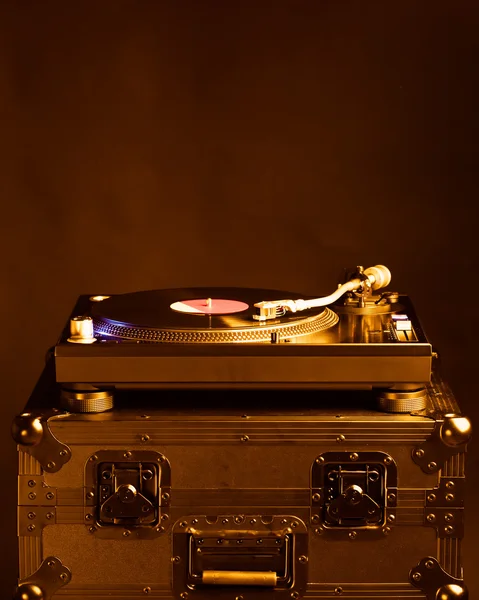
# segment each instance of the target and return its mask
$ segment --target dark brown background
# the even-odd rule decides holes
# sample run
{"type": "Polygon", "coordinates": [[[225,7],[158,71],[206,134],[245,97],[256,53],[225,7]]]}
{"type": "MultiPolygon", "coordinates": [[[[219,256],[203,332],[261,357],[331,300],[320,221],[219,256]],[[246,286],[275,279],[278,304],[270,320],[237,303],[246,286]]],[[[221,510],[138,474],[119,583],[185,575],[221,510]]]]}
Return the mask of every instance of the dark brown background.
{"type": "MultiPolygon", "coordinates": [[[[16,450],[8,432],[12,417],[20,412],[41,369],[45,350],[54,343],[77,296],[82,293],[115,293],[154,288],[216,284],[296,289],[304,293],[330,293],[343,266],[385,263],[393,272],[393,287],[412,296],[429,336],[443,357],[444,368],[464,411],[479,422],[476,394],[477,275],[478,271],[476,161],[478,148],[478,4],[473,1],[361,1],[283,0],[42,2],[26,1],[0,3],[0,68],[2,252],[2,366],[1,439],[2,597],[9,597],[16,576],[15,517],[16,450]]],[[[477,448],[472,446],[468,464],[469,490],[465,566],[472,599],[479,591],[479,577],[474,568],[478,525],[473,494],[479,489],[477,448]]]]}

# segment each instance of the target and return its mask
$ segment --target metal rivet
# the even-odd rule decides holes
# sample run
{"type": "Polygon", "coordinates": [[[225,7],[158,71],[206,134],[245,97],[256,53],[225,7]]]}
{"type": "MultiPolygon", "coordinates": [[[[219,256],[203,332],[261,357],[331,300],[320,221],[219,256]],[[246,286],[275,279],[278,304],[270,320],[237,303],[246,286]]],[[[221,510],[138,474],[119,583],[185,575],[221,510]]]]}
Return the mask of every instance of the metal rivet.
{"type": "Polygon", "coordinates": [[[295,599],[299,598],[299,592],[295,591],[294,590],[291,594],[291,598],[295,599]]]}
{"type": "Polygon", "coordinates": [[[430,502],[434,502],[436,499],[436,495],[432,493],[427,496],[427,500],[430,502]]]}
{"type": "Polygon", "coordinates": [[[339,587],[336,587],[334,590],[335,595],[341,595],[343,592],[343,588],[339,587]]]}
{"type": "Polygon", "coordinates": [[[163,520],[164,521],[169,519],[169,515],[165,513],[161,515],[161,520],[163,520]]]}
{"type": "Polygon", "coordinates": [[[196,519],[192,519],[191,523],[194,525],[196,525],[198,523],[198,519],[194,518],[196,519]]]}
{"type": "Polygon", "coordinates": [[[315,462],[316,464],[320,464],[324,463],[325,460],[324,457],[321,456],[317,458],[316,457],[315,462]]]}
{"type": "Polygon", "coordinates": [[[423,449],[419,449],[415,450],[414,454],[417,458],[421,458],[423,457],[425,453],[423,449]]]}
{"type": "Polygon", "coordinates": [[[450,534],[452,534],[454,531],[454,527],[450,525],[449,525],[445,527],[445,533],[450,534]]]}
{"type": "Polygon", "coordinates": [[[387,518],[387,520],[389,523],[393,523],[395,520],[395,516],[394,514],[390,514],[387,518]]]}
{"type": "Polygon", "coordinates": [[[315,528],[314,531],[316,534],[320,535],[324,533],[324,528],[322,527],[317,527],[319,528],[315,528]]]}
{"type": "Polygon", "coordinates": [[[259,539],[255,542],[259,545],[261,545],[263,543],[263,539],[259,538],[261,539],[259,539]]]}
{"type": "Polygon", "coordinates": [[[52,492],[48,492],[46,495],[46,499],[48,500],[52,500],[54,498],[54,494],[52,492]]]}
{"type": "Polygon", "coordinates": [[[165,501],[169,501],[170,497],[171,496],[167,493],[163,493],[162,495],[162,499],[165,501]]]}
{"type": "Polygon", "coordinates": [[[68,574],[64,572],[63,571],[60,575],[60,579],[64,582],[68,580],[68,574]]]}
{"type": "Polygon", "coordinates": [[[204,539],[198,539],[197,542],[198,545],[203,545],[204,543],[204,539]]]}
{"type": "Polygon", "coordinates": [[[244,598],[241,594],[240,596],[236,596],[235,599],[236,600],[244,600],[244,598]]]}
{"type": "Polygon", "coordinates": [[[34,487],[36,485],[36,481],[34,480],[29,480],[28,482],[28,486],[30,487],[34,487]]]}
{"type": "Polygon", "coordinates": [[[453,489],[455,487],[455,483],[452,481],[448,481],[446,484],[446,488],[451,489],[453,489]]]}
{"type": "Polygon", "coordinates": [[[349,538],[353,540],[357,537],[357,532],[355,531],[353,531],[348,534],[349,538]]]}
{"type": "Polygon", "coordinates": [[[314,493],[316,494],[313,494],[312,498],[313,502],[319,502],[321,498],[320,494],[318,493],[314,493]]]}
{"type": "Polygon", "coordinates": [[[87,498],[91,499],[94,498],[95,495],[94,492],[91,491],[86,494],[87,498]]]}
{"type": "Polygon", "coordinates": [[[445,500],[449,502],[453,501],[455,497],[454,494],[450,493],[445,495],[445,500]]]}
{"type": "Polygon", "coordinates": [[[96,455],[92,455],[89,459],[90,462],[93,462],[97,460],[98,458],[98,456],[96,455]]]}
{"type": "Polygon", "coordinates": [[[27,516],[29,517],[27,518],[31,520],[33,519],[37,516],[36,515],[34,512],[29,512],[27,516]]]}
{"type": "Polygon", "coordinates": [[[47,468],[52,469],[54,469],[56,465],[55,462],[51,461],[47,463],[47,468]]]}
{"type": "Polygon", "coordinates": [[[36,493],[32,492],[31,491],[28,495],[28,498],[31,500],[35,500],[36,498],[36,493]]]}
{"type": "MultiPolygon", "coordinates": [[[[256,524],[257,520],[253,518],[253,519],[250,520],[250,524],[252,525],[256,524]]],[[[284,520],[283,519],[282,524],[286,524],[286,522],[288,521],[284,520]]]]}
{"type": "Polygon", "coordinates": [[[225,518],[222,520],[222,524],[227,524],[229,521],[229,519],[225,518]]]}
{"type": "Polygon", "coordinates": [[[173,558],[173,562],[177,564],[179,564],[181,562],[181,558],[180,556],[176,556],[173,558]]]}
{"type": "Polygon", "coordinates": [[[123,457],[129,459],[127,458],[131,458],[132,454],[130,451],[126,451],[125,453],[124,451],[123,457]]]}
{"type": "Polygon", "coordinates": [[[387,536],[388,535],[390,534],[391,530],[391,528],[389,527],[385,527],[382,529],[382,533],[387,536]]]}
{"type": "Polygon", "coordinates": [[[240,437],[242,443],[243,442],[247,442],[249,441],[249,437],[248,435],[244,435],[240,437]]]}
{"type": "Polygon", "coordinates": [[[433,569],[435,565],[434,561],[430,560],[427,560],[425,563],[425,567],[430,570],[431,569],[433,569]]]}
{"type": "Polygon", "coordinates": [[[299,523],[297,521],[293,521],[292,523],[291,521],[291,527],[294,528],[298,527],[299,523]]]}
{"type": "Polygon", "coordinates": [[[124,538],[125,537],[128,537],[130,535],[130,531],[129,530],[125,530],[123,533],[124,538]]]}
{"type": "Polygon", "coordinates": [[[396,499],[396,494],[392,493],[389,493],[387,497],[390,502],[394,502],[396,499]]]}
{"type": "Polygon", "coordinates": [[[336,442],[339,443],[343,443],[346,439],[346,437],[342,434],[338,436],[337,435],[336,442]]]}
{"type": "Polygon", "coordinates": [[[55,515],[51,512],[47,512],[49,513],[46,513],[46,518],[49,520],[53,518],[54,516],[55,515]]]}
{"type": "Polygon", "coordinates": [[[316,514],[311,517],[311,522],[315,524],[320,522],[320,518],[319,515],[316,514]]]}
{"type": "Polygon", "coordinates": [[[35,530],[35,526],[34,524],[30,524],[27,528],[27,530],[31,532],[35,530]]]}
{"type": "Polygon", "coordinates": [[[239,524],[243,522],[244,518],[244,517],[238,515],[234,517],[234,522],[237,524],[239,524]]]}
{"type": "Polygon", "coordinates": [[[156,528],[156,531],[159,533],[161,533],[165,531],[165,528],[162,526],[160,526],[156,528]]]}
{"type": "MultiPolygon", "coordinates": [[[[282,525],[286,525],[288,521],[286,520],[288,519],[282,519],[281,522],[282,525]]],[[[254,519],[250,521],[251,523],[256,522],[256,520],[254,519]]]]}
{"type": "Polygon", "coordinates": [[[433,461],[432,461],[427,464],[428,470],[434,471],[437,467],[437,463],[433,461]]]}
{"type": "Polygon", "coordinates": [[[143,593],[145,594],[149,594],[151,591],[151,587],[148,586],[148,587],[143,588],[143,593]]]}
{"type": "Polygon", "coordinates": [[[421,573],[417,572],[416,572],[412,574],[412,579],[417,582],[421,580],[422,578],[422,577],[421,573]]]}
{"type": "Polygon", "coordinates": [[[388,457],[385,457],[383,462],[384,462],[385,465],[390,465],[393,461],[391,457],[390,456],[386,456],[388,457]]]}
{"type": "Polygon", "coordinates": [[[221,544],[219,545],[223,544],[224,540],[221,538],[220,537],[217,541],[217,544],[221,544]]]}
{"type": "Polygon", "coordinates": [[[95,526],[91,526],[90,528],[89,526],[89,531],[90,533],[94,533],[96,531],[96,527],[95,526]]]}
{"type": "Polygon", "coordinates": [[[67,451],[65,450],[61,450],[59,454],[62,458],[63,457],[67,455],[67,451]]]}
{"type": "Polygon", "coordinates": [[[432,523],[436,521],[436,516],[432,513],[431,513],[427,515],[427,521],[432,523]]]}
{"type": "Polygon", "coordinates": [[[354,452],[355,453],[351,453],[349,457],[351,461],[355,461],[358,460],[359,456],[358,453],[354,452]]]}
{"type": "Polygon", "coordinates": [[[55,567],[55,561],[51,560],[47,562],[47,565],[51,568],[55,567]]]}
{"type": "Polygon", "coordinates": [[[446,522],[450,522],[454,520],[454,515],[451,513],[446,513],[444,518],[446,522]]]}
{"type": "Polygon", "coordinates": [[[304,555],[302,555],[298,558],[299,562],[303,563],[307,563],[308,561],[308,557],[304,555]]]}
{"type": "Polygon", "coordinates": [[[187,592],[183,592],[180,594],[180,598],[183,600],[184,600],[188,597],[188,593],[187,592]]]}
{"type": "Polygon", "coordinates": [[[182,521],[179,525],[183,528],[187,526],[187,522],[186,521],[182,521]]]}
{"type": "Polygon", "coordinates": [[[150,436],[147,434],[143,434],[141,437],[141,441],[145,443],[149,441],[150,440],[150,436]]]}

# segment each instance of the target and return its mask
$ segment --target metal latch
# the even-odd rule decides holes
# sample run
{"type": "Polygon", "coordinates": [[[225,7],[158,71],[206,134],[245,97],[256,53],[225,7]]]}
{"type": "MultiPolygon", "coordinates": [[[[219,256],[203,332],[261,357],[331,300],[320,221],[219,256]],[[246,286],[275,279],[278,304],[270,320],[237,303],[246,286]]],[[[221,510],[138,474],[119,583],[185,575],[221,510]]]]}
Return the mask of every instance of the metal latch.
{"type": "Polygon", "coordinates": [[[86,468],[86,523],[89,527],[89,531],[102,537],[115,538],[122,536],[127,539],[133,531],[136,537],[150,537],[165,532],[165,525],[160,525],[160,521],[165,522],[168,518],[167,512],[170,504],[171,484],[170,466],[165,457],[158,452],[150,451],[99,451],[88,460],[86,468]],[[89,507],[90,503],[95,506],[95,510],[89,507]]]}
{"type": "Polygon", "coordinates": [[[341,529],[351,538],[348,532],[354,529],[354,539],[361,530],[369,535],[375,531],[381,530],[385,524],[393,522],[397,498],[397,468],[392,458],[384,452],[336,452],[322,454],[315,461],[312,468],[312,493],[311,498],[312,522],[318,526],[316,533],[340,534],[341,529]]]}

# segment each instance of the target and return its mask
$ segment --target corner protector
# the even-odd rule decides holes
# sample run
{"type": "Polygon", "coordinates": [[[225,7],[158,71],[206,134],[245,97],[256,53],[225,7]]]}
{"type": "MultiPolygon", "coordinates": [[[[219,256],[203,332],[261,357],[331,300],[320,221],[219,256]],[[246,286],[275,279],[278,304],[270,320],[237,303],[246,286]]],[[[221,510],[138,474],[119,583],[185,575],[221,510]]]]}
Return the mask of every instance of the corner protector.
{"type": "Polygon", "coordinates": [[[68,413],[61,413],[54,409],[40,413],[23,413],[15,418],[12,424],[11,431],[13,439],[19,446],[19,451],[27,452],[39,462],[44,471],[50,473],[54,473],[60,470],[71,458],[71,451],[69,447],[58,440],[52,433],[48,424],[48,420],[52,417],[68,413]]]}

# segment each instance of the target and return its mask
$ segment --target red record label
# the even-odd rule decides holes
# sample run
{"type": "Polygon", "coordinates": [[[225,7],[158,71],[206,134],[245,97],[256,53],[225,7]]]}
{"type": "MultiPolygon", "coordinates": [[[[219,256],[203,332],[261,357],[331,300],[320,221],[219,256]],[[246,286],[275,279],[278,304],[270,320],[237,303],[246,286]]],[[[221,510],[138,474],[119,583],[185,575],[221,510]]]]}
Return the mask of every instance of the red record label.
{"type": "Polygon", "coordinates": [[[183,313],[208,315],[219,314],[231,314],[241,312],[248,309],[249,305],[243,302],[234,300],[211,298],[199,299],[185,300],[172,303],[170,307],[172,310],[183,313]]]}

